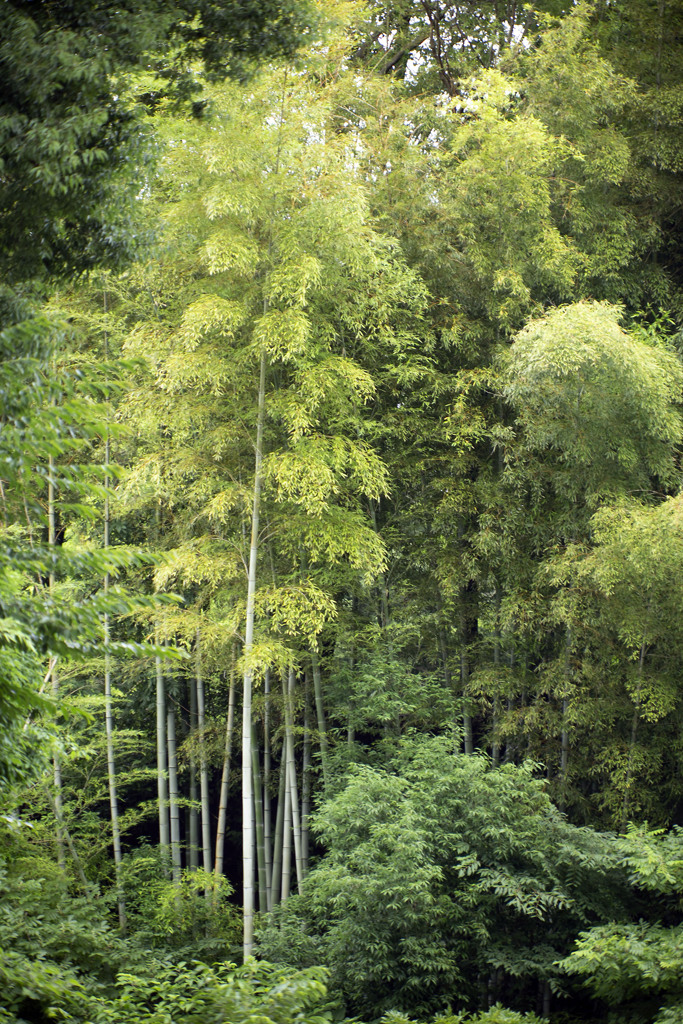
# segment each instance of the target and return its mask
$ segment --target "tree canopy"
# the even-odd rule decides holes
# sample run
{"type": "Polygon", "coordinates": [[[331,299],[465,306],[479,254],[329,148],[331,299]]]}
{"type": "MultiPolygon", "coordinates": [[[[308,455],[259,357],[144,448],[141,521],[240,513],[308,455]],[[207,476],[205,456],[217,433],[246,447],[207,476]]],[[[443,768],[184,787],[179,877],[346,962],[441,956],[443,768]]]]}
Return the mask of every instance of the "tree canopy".
{"type": "Polygon", "coordinates": [[[681,490],[683,399],[680,197],[681,0],[520,4],[507,0],[238,3],[226,0],[131,3],[6,1],[0,21],[0,1024],[205,1022],[518,1024],[675,1023],[680,1019],[680,882],[683,781],[681,490]]]}

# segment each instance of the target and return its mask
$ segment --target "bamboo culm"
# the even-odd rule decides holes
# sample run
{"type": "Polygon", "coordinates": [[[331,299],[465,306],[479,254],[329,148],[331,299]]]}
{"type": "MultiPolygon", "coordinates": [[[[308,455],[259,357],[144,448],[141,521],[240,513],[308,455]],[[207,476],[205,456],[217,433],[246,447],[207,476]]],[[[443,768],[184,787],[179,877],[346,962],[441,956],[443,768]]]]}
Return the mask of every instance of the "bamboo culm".
{"type": "Polygon", "coordinates": [[[303,867],[301,839],[301,828],[294,748],[293,723],[293,701],[295,681],[294,669],[290,669],[288,675],[288,685],[285,697],[285,716],[287,760],[287,771],[291,809],[291,815],[298,891],[301,893],[304,874],[303,867]]]}
{"type": "Polygon", "coordinates": [[[205,697],[203,677],[201,670],[201,646],[200,629],[196,634],[196,676],[197,716],[200,762],[201,825],[202,831],[202,854],[203,868],[207,873],[211,871],[211,845],[209,803],[209,785],[205,735],[206,731],[205,697]]]}
{"type": "Polygon", "coordinates": [[[301,842],[302,870],[304,877],[308,872],[309,848],[309,833],[308,822],[310,810],[311,792],[311,773],[310,769],[311,753],[311,742],[309,708],[308,680],[305,676],[304,717],[302,772],[301,830],[301,842]]]}
{"type": "Polygon", "coordinates": [[[234,726],[235,694],[235,651],[233,646],[230,674],[228,710],[226,722],[224,755],[219,802],[219,808],[216,838],[214,873],[217,879],[223,872],[225,838],[227,823],[227,810],[234,726]]]}
{"type": "Polygon", "coordinates": [[[243,929],[243,955],[245,960],[253,953],[254,917],[254,816],[251,745],[252,695],[253,675],[249,660],[253,645],[257,562],[259,542],[259,519],[262,478],[263,433],[265,409],[266,354],[263,350],[260,358],[257,427],[253,500],[247,593],[247,602],[244,647],[245,667],[243,685],[242,760],[242,791],[243,929]]]}
{"type": "Polygon", "coordinates": [[[179,814],[177,769],[175,711],[170,707],[167,712],[168,764],[168,782],[172,873],[173,881],[176,885],[180,885],[181,875],[180,821],[179,814]]]}
{"type": "Polygon", "coordinates": [[[259,902],[259,909],[262,913],[267,910],[267,883],[264,842],[263,802],[261,776],[258,744],[253,723],[252,724],[252,759],[253,781],[256,843],[259,902]]]}
{"type": "Polygon", "coordinates": [[[286,778],[284,750],[280,764],[280,769],[276,818],[273,848],[273,862],[271,882],[271,910],[279,904],[282,888],[284,810],[286,799],[286,778]]]}
{"type": "Polygon", "coordinates": [[[281,877],[281,893],[280,902],[285,903],[289,897],[291,885],[292,824],[290,786],[290,780],[287,757],[287,744],[285,743],[282,754],[283,760],[284,793],[283,800],[283,815],[281,877]]]}
{"type": "Polygon", "coordinates": [[[263,818],[264,840],[264,852],[266,876],[266,902],[268,911],[272,910],[272,843],[271,820],[270,785],[271,763],[270,730],[270,671],[266,669],[264,681],[264,758],[263,783],[263,818]]]}
{"type": "Polygon", "coordinates": [[[325,717],[320,664],[316,650],[311,650],[311,665],[312,669],[318,734],[319,738],[324,791],[328,790],[328,743],[326,721],[325,717]]]}
{"type": "MultiPolygon", "coordinates": [[[[54,806],[55,810],[57,860],[60,868],[65,869],[65,841],[63,819],[61,766],[57,752],[53,757],[54,806]]],[[[55,558],[56,536],[55,489],[54,483],[55,475],[55,462],[53,456],[49,456],[48,469],[48,542],[51,556],[55,558]]],[[[51,690],[53,698],[57,703],[59,695],[59,680],[54,661],[51,674],[51,690]]],[[[51,600],[54,601],[55,580],[54,563],[50,567],[48,586],[51,600]]]]}
{"type": "Polygon", "coordinates": [[[628,821],[628,814],[633,771],[633,760],[637,738],[640,710],[643,670],[646,651],[646,645],[644,640],[640,648],[638,664],[638,679],[635,696],[628,755],[626,776],[624,786],[624,793],[622,807],[621,831],[626,832],[628,821]]]}
{"type": "MultiPolygon", "coordinates": [[[[103,619],[103,637],[105,653],[104,689],[105,701],[105,722],[108,782],[112,836],[117,893],[117,906],[120,931],[125,935],[127,926],[126,906],[120,882],[122,855],[116,782],[116,774],[114,748],[114,721],[112,701],[111,672],[111,660],[108,648],[110,636],[109,615],[105,612],[103,619]]],[[[104,524],[104,546],[105,552],[110,546],[110,532],[109,475],[105,479],[104,524]]],[[[110,440],[108,435],[105,444],[105,464],[109,466],[110,456],[110,440]]],[[[105,572],[103,584],[104,594],[109,592],[109,574],[105,572]]],[[[105,313],[106,311],[106,292],[105,294],[105,313]]]]}
{"type": "MultiPolygon", "coordinates": [[[[188,865],[193,872],[198,868],[198,837],[199,833],[198,826],[198,793],[197,784],[196,761],[193,750],[191,745],[189,760],[189,796],[190,800],[189,813],[189,842],[187,847],[188,865]]],[[[188,685],[190,712],[190,735],[194,739],[197,729],[197,700],[196,681],[189,677],[188,685]]]]}
{"type": "Polygon", "coordinates": [[[168,789],[168,773],[166,747],[166,731],[167,727],[164,677],[162,670],[161,658],[158,654],[155,661],[156,677],[156,715],[157,737],[157,783],[158,801],[159,839],[162,855],[164,862],[168,858],[170,841],[169,822],[168,789]]]}

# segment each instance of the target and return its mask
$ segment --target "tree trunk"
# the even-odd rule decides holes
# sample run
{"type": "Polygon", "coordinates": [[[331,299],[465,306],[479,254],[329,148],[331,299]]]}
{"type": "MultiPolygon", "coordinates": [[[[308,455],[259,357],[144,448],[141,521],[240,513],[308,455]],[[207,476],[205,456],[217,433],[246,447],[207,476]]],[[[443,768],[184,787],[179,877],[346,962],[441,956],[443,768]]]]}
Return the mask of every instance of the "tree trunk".
{"type": "Polygon", "coordinates": [[[181,877],[180,820],[179,816],[175,719],[175,711],[170,707],[167,712],[168,758],[168,783],[170,822],[171,855],[173,883],[180,885],[181,877]]]}
{"type": "MultiPolygon", "coordinates": [[[[161,658],[158,654],[155,661],[156,673],[156,716],[157,738],[157,782],[159,829],[159,842],[163,861],[166,866],[169,853],[169,819],[166,742],[167,718],[166,714],[164,678],[162,671],[161,658]]],[[[157,630],[157,644],[159,639],[157,630]]]]}
{"type": "Polygon", "coordinates": [[[304,877],[308,872],[309,848],[309,834],[308,821],[310,810],[311,788],[311,776],[310,771],[311,749],[309,708],[309,688],[307,675],[305,676],[304,717],[302,776],[301,832],[301,847],[302,869],[304,877]]]}
{"type": "MultiPolygon", "coordinates": [[[[63,821],[62,790],[61,765],[56,752],[53,756],[53,777],[57,859],[60,869],[65,870],[65,841],[63,821]]],[[[55,462],[53,456],[49,456],[48,469],[48,542],[51,558],[56,558],[56,524],[54,479],[55,475],[55,462]]],[[[55,661],[52,666],[51,677],[51,691],[56,704],[59,696],[59,682],[55,661]]],[[[55,601],[55,575],[54,564],[50,564],[49,577],[49,591],[51,600],[55,601]]]]}
{"type": "Polygon", "coordinates": [[[286,763],[283,749],[281,760],[277,808],[273,852],[273,863],[271,883],[271,910],[279,904],[282,890],[283,868],[283,841],[284,819],[284,809],[286,801],[286,776],[285,767],[286,763]]]}
{"type": "Polygon", "coordinates": [[[271,763],[270,728],[270,672],[267,668],[265,673],[264,686],[264,762],[263,795],[264,852],[266,876],[266,907],[269,912],[272,908],[272,841],[270,787],[271,763]]]}
{"type": "Polygon", "coordinates": [[[632,721],[623,799],[621,821],[621,830],[625,833],[628,823],[628,815],[632,774],[633,758],[635,750],[639,720],[640,699],[644,661],[646,646],[644,640],[641,645],[638,664],[638,677],[632,721]]]}
{"type": "Polygon", "coordinates": [[[320,664],[316,650],[311,649],[311,663],[312,669],[318,734],[320,747],[324,795],[328,792],[328,743],[326,721],[324,709],[320,664]]]}
{"type": "Polygon", "coordinates": [[[253,947],[254,882],[254,817],[251,743],[253,674],[249,662],[253,645],[257,560],[258,556],[260,499],[262,480],[263,434],[265,410],[266,355],[263,350],[260,358],[257,427],[253,500],[244,649],[245,666],[243,688],[242,754],[243,874],[243,955],[245,960],[251,955],[253,947]]]}
{"type": "Polygon", "coordinates": [[[255,729],[252,724],[252,760],[255,820],[257,864],[258,875],[259,909],[262,913],[267,910],[267,882],[264,841],[263,801],[258,743],[256,742],[255,729]]]}
{"type": "MultiPolygon", "coordinates": [[[[120,931],[125,934],[127,924],[125,902],[120,882],[122,856],[118,808],[113,734],[114,730],[111,683],[111,661],[109,651],[109,615],[105,612],[103,619],[103,633],[105,664],[104,681],[105,709],[105,723],[110,814],[117,894],[117,905],[120,931]]],[[[111,481],[107,475],[104,482],[105,488],[104,513],[104,547],[105,551],[110,547],[110,509],[108,488],[111,481]]],[[[110,440],[108,435],[105,444],[105,464],[108,465],[110,460],[110,440]]],[[[104,593],[107,594],[109,589],[109,573],[104,574],[104,593]]]]}
{"type": "MultiPolygon", "coordinates": [[[[501,661],[501,638],[500,625],[501,587],[496,582],[495,595],[495,615],[493,661],[496,672],[496,687],[499,679],[498,672],[501,661]]],[[[500,721],[500,697],[496,691],[493,699],[492,744],[492,761],[494,765],[498,765],[500,761],[500,743],[499,739],[500,721]]]]}
{"type": "Polygon", "coordinates": [[[198,821],[198,793],[197,784],[196,761],[192,744],[197,734],[197,698],[196,681],[190,677],[188,681],[188,685],[190,712],[190,736],[191,740],[189,762],[189,793],[190,803],[188,819],[188,829],[189,841],[187,845],[188,865],[191,871],[196,871],[198,867],[199,834],[198,821]]]}
{"type": "Polygon", "coordinates": [[[200,762],[201,823],[202,831],[202,859],[204,872],[211,872],[211,839],[208,770],[206,752],[206,725],[204,684],[201,669],[201,646],[200,629],[196,631],[196,671],[197,715],[200,762]]]}
{"type": "Polygon", "coordinates": [[[283,682],[283,692],[285,699],[285,715],[287,762],[287,772],[291,809],[291,816],[294,841],[295,863],[297,879],[297,887],[300,894],[304,875],[301,844],[301,824],[299,810],[298,789],[296,775],[293,728],[293,701],[295,681],[295,675],[293,669],[289,669],[287,693],[284,693],[284,678],[283,682]]]}
{"type": "Polygon", "coordinates": [[[232,747],[234,726],[235,688],[235,649],[233,644],[230,672],[229,697],[226,725],[223,767],[220,792],[214,868],[214,873],[217,879],[223,872],[225,838],[227,822],[227,810],[232,747]]]}

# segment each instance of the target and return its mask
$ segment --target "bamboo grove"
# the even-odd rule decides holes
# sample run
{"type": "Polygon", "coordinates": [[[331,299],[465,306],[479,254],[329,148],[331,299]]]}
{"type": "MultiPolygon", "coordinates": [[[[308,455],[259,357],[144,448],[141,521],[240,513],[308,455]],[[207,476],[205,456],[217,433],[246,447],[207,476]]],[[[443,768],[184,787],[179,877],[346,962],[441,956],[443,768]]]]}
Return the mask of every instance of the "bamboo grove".
{"type": "Polygon", "coordinates": [[[0,62],[12,84],[0,108],[1,150],[0,449],[0,891],[0,1022],[233,1021],[431,1020],[532,1024],[537,1020],[681,1021],[683,509],[681,495],[683,404],[681,215],[683,12],[680,0],[381,2],[317,4],[156,3],[146,12],[66,3],[46,21],[27,3],[6,4],[0,62]]]}

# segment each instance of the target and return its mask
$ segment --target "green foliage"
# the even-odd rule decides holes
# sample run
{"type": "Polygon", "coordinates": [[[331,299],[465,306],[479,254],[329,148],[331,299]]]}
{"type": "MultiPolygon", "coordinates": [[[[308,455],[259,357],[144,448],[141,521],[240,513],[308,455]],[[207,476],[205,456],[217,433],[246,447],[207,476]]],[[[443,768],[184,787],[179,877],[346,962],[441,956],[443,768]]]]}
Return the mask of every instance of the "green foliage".
{"type": "Polygon", "coordinates": [[[168,865],[162,862],[158,849],[142,846],[124,858],[119,877],[126,904],[130,927],[138,943],[158,949],[175,951],[176,959],[201,956],[206,961],[225,959],[239,950],[240,930],[238,911],[228,901],[234,890],[225,876],[217,877],[200,869],[194,871],[184,870],[179,885],[168,879],[168,865]]]}
{"type": "MultiPolygon", "coordinates": [[[[581,934],[575,948],[560,965],[566,973],[581,977],[588,988],[610,1006],[617,1009],[622,1020],[675,1020],[683,998],[681,981],[683,964],[683,926],[642,920],[637,923],[603,925],[581,934]]],[[[683,887],[683,838],[678,827],[667,834],[661,830],[650,831],[645,827],[631,827],[620,843],[624,864],[630,869],[633,883],[656,898],[656,914],[662,918],[678,918],[683,887]]]]}
{"type": "MultiPolygon", "coordinates": [[[[48,665],[85,657],[101,649],[103,615],[129,614],[156,604],[143,594],[135,597],[114,583],[107,593],[93,589],[93,581],[108,572],[114,582],[124,569],[148,564],[153,558],[141,550],[114,546],[106,551],[67,543],[46,544],[46,493],[51,486],[55,495],[56,522],[64,533],[68,517],[92,515],[92,504],[104,499],[104,479],[114,469],[94,462],[87,445],[107,428],[106,400],[113,388],[106,380],[109,364],[69,371],[55,366],[60,324],[40,316],[0,330],[0,384],[5,420],[0,441],[0,534],[3,542],[0,557],[0,716],[4,757],[0,757],[0,786],[6,787],[41,771],[48,733],[37,720],[59,710],[44,692],[49,679],[48,665]],[[71,583],[57,588],[49,586],[50,579],[71,583]]],[[[111,653],[142,654],[149,650],[143,645],[123,639],[112,642],[111,653]]]]}
{"type": "Polygon", "coordinates": [[[302,897],[291,899],[286,909],[261,931],[263,954],[294,962],[322,961],[330,968],[333,987],[341,993],[351,1011],[367,1014],[390,1008],[427,1014],[454,1002],[460,1006],[477,1005],[477,979],[499,969],[505,995],[523,991],[527,978],[556,979],[555,962],[583,922],[602,919],[619,905],[620,874],[610,838],[571,826],[557,813],[529,768],[492,767],[486,758],[455,755],[449,740],[406,741],[396,754],[389,770],[358,766],[349,769],[346,787],[316,814],[313,826],[328,852],[305,880],[302,897]]]}
{"type": "MultiPolygon", "coordinates": [[[[540,1024],[541,1019],[532,1013],[521,1013],[508,1009],[497,1003],[487,1010],[476,1013],[457,1013],[439,1014],[434,1019],[434,1024],[540,1024]]],[[[415,1024],[410,1018],[395,1011],[389,1011],[382,1019],[382,1024],[415,1024]]]]}
{"type": "Polygon", "coordinates": [[[182,1020],[249,1021],[258,1013],[259,1019],[283,1024],[325,1024],[325,974],[320,968],[297,973],[254,962],[239,970],[229,963],[208,964],[194,959],[199,951],[209,959],[224,956],[230,939],[238,938],[235,910],[226,903],[232,889],[224,878],[218,882],[204,872],[186,873],[179,889],[166,880],[158,857],[141,851],[127,863],[123,878],[134,934],[124,940],[107,924],[107,905],[94,889],[76,896],[67,877],[49,858],[33,853],[21,833],[3,831],[3,851],[8,858],[0,873],[0,1020],[10,1023],[56,1017],[79,1024],[113,1022],[128,1024],[145,1021],[182,1020]]]}
{"type": "Polygon", "coordinates": [[[198,58],[216,75],[225,75],[227,61],[233,74],[242,73],[257,54],[268,58],[295,49],[313,12],[305,3],[232,3],[190,0],[172,5],[160,2],[145,6],[76,0],[49,9],[39,4],[7,1],[0,12],[0,74],[6,86],[0,113],[0,178],[3,184],[0,214],[1,267],[4,279],[23,280],[44,272],[66,274],[129,258],[136,245],[132,180],[151,153],[141,100],[153,108],[168,90],[168,78],[176,79],[176,91],[185,96],[198,92],[191,66],[198,58]],[[154,72],[149,92],[133,97],[124,76],[137,66],[148,64],[152,54],[154,72]]]}
{"type": "MultiPolygon", "coordinates": [[[[561,999],[578,979],[625,1022],[676,1021],[681,1014],[680,835],[633,826],[623,839],[575,826],[570,820],[624,829],[628,818],[676,821],[681,802],[681,411],[680,72],[678,0],[522,5],[511,2],[316,4],[336,21],[323,42],[306,3],[72,1],[7,0],[0,13],[0,73],[9,87],[0,106],[0,270],[7,281],[73,272],[130,255],[132,243],[156,238],[147,263],[73,283],[50,301],[50,317],[30,317],[28,289],[0,293],[0,784],[4,789],[0,1020],[89,1022],[326,1021],[322,963],[331,973],[335,1005],[395,1024],[453,1007],[439,1024],[535,1024],[527,1009],[561,999]],[[236,955],[238,878],[185,869],[173,882],[164,856],[150,847],[155,773],[150,742],[152,630],[164,642],[195,649],[206,682],[200,730],[183,670],[165,672],[167,700],[183,736],[178,767],[184,855],[190,863],[198,775],[214,826],[229,680],[242,668],[272,689],[254,696],[255,788],[270,801],[271,855],[284,730],[290,735],[303,826],[313,806],[309,872],[298,895],[261,923],[261,951],[283,966],[206,964],[236,955]],[[242,655],[249,528],[256,478],[254,457],[260,366],[265,365],[261,509],[254,645],[242,655]],[[109,781],[99,693],[104,662],[115,688],[114,749],[123,841],[130,846],[116,875],[110,859],[109,781]],[[304,39],[295,68],[273,64],[252,75],[252,57],[290,53],[304,39]],[[293,665],[296,684],[288,723],[274,679],[293,665]],[[125,896],[129,938],[114,933],[108,916],[125,896]],[[64,870],[56,866],[55,794],[60,793],[64,870]],[[54,660],[68,703],[46,698],[54,660]],[[151,590],[183,592],[184,605],[161,607],[151,590]],[[100,550],[101,508],[106,498],[112,545],[100,550]],[[39,774],[57,752],[61,785],[39,774]],[[57,511],[55,544],[46,544],[48,504],[57,511]],[[109,357],[123,348],[135,357],[122,365],[109,357]]],[[[229,845],[240,827],[234,764],[226,819],[229,845]]]]}
{"type": "Polygon", "coordinates": [[[545,452],[552,460],[552,488],[575,500],[582,494],[592,497],[618,493],[625,488],[646,488],[652,477],[666,487],[676,479],[674,444],[681,439],[682,423],[678,408],[683,380],[680,363],[672,353],[645,340],[637,333],[630,335],[619,326],[620,310],[605,304],[585,303],[553,310],[540,321],[532,322],[516,337],[505,372],[504,396],[515,406],[525,451],[535,457],[529,468],[534,475],[545,452]]]}
{"type": "Polygon", "coordinates": [[[7,851],[13,859],[2,864],[2,915],[0,919],[0,947],[7,958],[4,969],[8,972],[19,971],[15,991],[8,981],[2,995],[20,1002],[24,985],[28,984],[34,969],[41,986],[41,960],[44,966],[44,981],[53,980],[70,991],[78,989],[77,979],[87,974],[96,988],[111,982],[117,971],[135,958],[135,953],[112,929],[106,919],[106,908],[94,892],[78,893],[71,891],[68,877],[50,858],[17,848],[16,839],[7,851]]]}
{"type": "Polygon", "coordinates": [[[101,1002],[90,1010],[94,1024],[146,1024],[156,1024],[169,1018],[180,1023],[200,1020],[210,1023],[247,1024],[255,1019],[267,1024],[325,1024],[330,1018],[321,1006],[325,997],[324,971],[317,969],[297,972],[289,971],[267,964],[250,962],[240,968],[228,963],[210,966],[196,962],[164,965],[163,961],[150,963],[147,971],[136,974],[120,974],[117,983],[117,997],[109,1002],[101,1002]]]}

